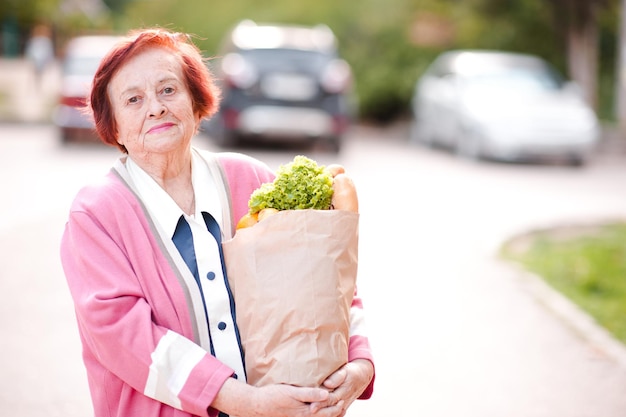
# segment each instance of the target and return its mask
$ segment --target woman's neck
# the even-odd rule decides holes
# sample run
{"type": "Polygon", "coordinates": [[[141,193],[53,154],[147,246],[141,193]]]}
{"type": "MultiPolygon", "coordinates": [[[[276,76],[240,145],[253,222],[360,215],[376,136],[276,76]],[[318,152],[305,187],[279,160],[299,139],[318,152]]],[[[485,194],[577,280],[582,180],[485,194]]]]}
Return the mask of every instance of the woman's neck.
{"type": "Polygon", "coordinates": [[[152,154],[147,158],[142,158],[138,161],[137,159],[130,156],[148,175],[156,181],[159,185],[176,203],[186,214],[191,215],[195,214],[195,199],[192,180],[192,171],[191,152],[187,152],[181,155],[158,155],[152,154]]]}

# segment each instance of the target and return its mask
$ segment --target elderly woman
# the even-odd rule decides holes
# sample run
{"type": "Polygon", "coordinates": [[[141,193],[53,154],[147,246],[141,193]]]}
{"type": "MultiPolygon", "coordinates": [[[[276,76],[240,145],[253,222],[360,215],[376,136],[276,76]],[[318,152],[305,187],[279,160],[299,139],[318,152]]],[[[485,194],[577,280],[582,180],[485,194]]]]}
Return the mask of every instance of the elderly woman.
{"type": "Polygon", "coordinates": [[[247,202],[251,192],[265,182],[273,181],[273,173],[260,161],[238,154],[213,154],[193,148],[190,143],[203,118],[212,116],[218,105],[218,92],[197,48],[185,36],[158,29],[136,32],[117,45],[102,61],[94,80],[90,103],[99,136],[105,143],[119,147],[123,154],[109,173],[100,181],[81,190],[72,205],[61,246],[61,258],[75,306],[95,416],[213,416],[229,414],[239,416],[342,416],[356,398],[370,398],[375,374],[367,338],[362,335],[361,302],[356,296],[352,305],[349,362],[334,373],[318,388],[277,385],[258,387],[246,384],[243,354],[235,319],[234,303],[222,261],[221,238],[232,236],[234,222],[248,211],[247,202]]]}

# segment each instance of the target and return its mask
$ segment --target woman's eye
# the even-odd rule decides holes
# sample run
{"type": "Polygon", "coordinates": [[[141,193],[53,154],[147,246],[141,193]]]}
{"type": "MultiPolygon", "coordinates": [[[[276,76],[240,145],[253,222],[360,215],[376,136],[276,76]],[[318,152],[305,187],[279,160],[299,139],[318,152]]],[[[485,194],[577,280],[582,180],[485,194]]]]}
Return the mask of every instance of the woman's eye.
{"type": "Polygon", "coordinates": [[[130,104],[137,103],[139,101],[139,97],[135,96],[134,97],[130,97],[128,100],[129,105],[130,104]]]}
{"type": "Polygon", "coordinates": [[[168,87],[164,88],[163,92],[167,95],[173,94],[175,91],[176,90],[172,87],[168,87]]]}

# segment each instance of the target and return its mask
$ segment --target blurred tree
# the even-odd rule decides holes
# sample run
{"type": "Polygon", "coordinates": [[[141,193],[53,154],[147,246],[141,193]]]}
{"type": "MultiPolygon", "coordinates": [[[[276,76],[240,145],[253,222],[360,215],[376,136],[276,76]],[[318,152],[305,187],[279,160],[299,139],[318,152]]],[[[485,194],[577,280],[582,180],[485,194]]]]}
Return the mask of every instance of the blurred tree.
{"type": "Polygon", "coordinates": [[[10,17],[16,19],[22,24],[29,24],[38,21],[48,19],[55,14],[55,11],[59,4],[60,0],[31,0],[27,1],[19,0],[3,0],[0,4],[0,21],[10,17]]]}
{"type": "Polygon", "coordinates": [[[561,16],[566,18],[556,20],[563,22],[564,30],[566,34],[568,66],[570,77],[579,84],[587,101],[596,109],[598,108],[598,82],[599,52],[599,31],[598,20],[600,8],[606,5],[606,0],[550,0],[555,8],[555,16],[561,16]]]}
{"type": "Polygon", "coordinates": [[[559,44],[554,41],[559,41],[565,51],[565,71],[568,76],[580,85],[585,98],[594,108],[598,109],[598,81],[600,36],[599,18],[601,10],[609,5],[609,0],[473,0],[479,11],[491,17],[499,17],[510,16],[514,25],[522,30],[524,35],[536,44],[531,46],[536,54],[547,42],[551,49],[550,54],[555,55],[559,48],[559,44]],[[541,37],[549,33],[549,28],[555,29],[551,37],[541,37]],[[542,29],[533,32],[533,27],[542,29]]]}
{"type": "Polygon", "coordinates": [[[0,53],[10,56],[15,56],[22,52],[27,38],[33,25],[37,23],[52,24],[51,16],[53,16],[60,0],[32,0],[28,1],[16,0],[2,0],[0,3],[0,53]]]}
{"type": "Polygon", "coordinates": [[[102,0],[103,3],[108,7],[111,12],[116,14],[120,14],[124,11],[125,7],[128,3],[132,2],[134,0],[102,0]]]}
{"type": "Polygon", "coordinates": [[[620,4],[619,8],[621,17],[619,27],[619,41],[617,42],[618,56],[616,68],[616,116],[618,123],[619,129],[623,138],[626,138],[626,0],[620,0],[620,4]]]}
{"type": "MultiPolygon", "coordinates": [[[[17,32],[11,37],[16,37],[17,48],[22,52],[31,29],[38,24],[43,24],[52,28],[54,41],[57,52],[61,51],[67,39],[78,34],[95,31],[99,32],[110,31],[112,15],[103,0],[0,0],[0,35],[4,49],[6,50],[7,35],[13,35],[6,30],[8,26],[16,28],[11,31],[17,32]]],[[[122,0],[110,0],[113,1],[122,2],[122,0]]]]}

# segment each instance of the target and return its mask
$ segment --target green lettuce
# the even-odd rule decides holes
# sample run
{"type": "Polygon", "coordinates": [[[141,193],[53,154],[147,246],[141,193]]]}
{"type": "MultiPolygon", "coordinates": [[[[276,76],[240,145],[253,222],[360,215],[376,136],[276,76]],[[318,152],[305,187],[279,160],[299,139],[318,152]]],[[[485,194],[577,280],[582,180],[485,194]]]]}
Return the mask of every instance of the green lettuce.
{"type": "Polygon", "coordinates": [[[313,160],[301,155],[297,155],[292,162],[280,166],[272,183],[266,183],[252,193],[249,202],[250,213],[256,213],[265,208],[273,208],[279,210],[317,209],[330,209],[333,191],[332,184],[334,179],[325,169],[313,160]]]}

